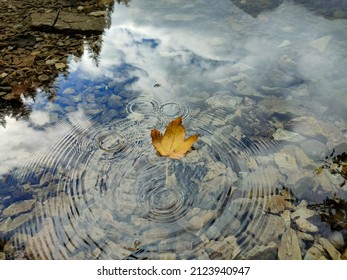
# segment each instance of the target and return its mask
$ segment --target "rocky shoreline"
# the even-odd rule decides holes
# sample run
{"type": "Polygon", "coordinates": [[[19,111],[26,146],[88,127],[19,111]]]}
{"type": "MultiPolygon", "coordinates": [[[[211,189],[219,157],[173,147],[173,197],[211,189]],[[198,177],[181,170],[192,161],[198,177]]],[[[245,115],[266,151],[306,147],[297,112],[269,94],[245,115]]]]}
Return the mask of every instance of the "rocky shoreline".
{"type": "Polygon", "coordinates": [[[88,48],[97,55],[100,50],[101,35],[110,23],[109,16],[113,9],[114,0],[70,1],[61,0],[57,1],[42,0],[26,1],[6,1],[0,1],[0,26],[2,30],[0,37],[0,121],[4,126],[4,116],[14,116],[18,118],[28,114],[28,109],[24,107],[21,101],[21,96],[34,96],[38,88],[47,92],[50,98],[54,98],[55,94],[52,85],[57,75],[67,73],[68,61],[70,55],[78,59],[83,53],[85,44],[88,44],[88,48]]]}

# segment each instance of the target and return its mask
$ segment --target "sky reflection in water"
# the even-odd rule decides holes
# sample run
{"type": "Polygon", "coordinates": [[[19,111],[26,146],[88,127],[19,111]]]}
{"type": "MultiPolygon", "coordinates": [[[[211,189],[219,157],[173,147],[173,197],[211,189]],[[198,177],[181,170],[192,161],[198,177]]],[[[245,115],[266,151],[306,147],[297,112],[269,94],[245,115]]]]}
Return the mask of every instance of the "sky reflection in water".
{"type": "MultiPolygon", "coordinates": [[[[44,93],[39,93],[35,100],[28,99],[24,102],[33,109],[28,120],[16,120],[6,117],[6,127],[0,129],[0,151],[2,158],[0,165],[0,175],[23,168],[17,175],[22,176],[32,167],[56,168],[58,156],[61,165],[75,168],[69,157],[59,156],[59,151],[66,152],[61,146],[66,144],[70,150],[66,154],[89,166],[85,176],[83,166],[70,176],[80,176],[86,196],[94,196],[93,187],[101,182],[112,183],[118,186],[132,180],[135,185],[144,184],[144,188],[153,191],[148,185],[151,179],[146,171],[154,167],[154,175],[165,174],[155,170],[160,166],[153,161],[148,132],[155,126],[162,128],[169,119],[182,113],[189,120],[190,130],[199,130],[203,144],[198,145],[198,150],[211,151],[211,158],[226,169],[221,185],[236,181],[229,169],[240,173],[249,169],[240,162],[231,160],[221,153],[222,147],[215,143],[223,142],[224,135],[235,134],[226,127],[222,134],[212,135],[218,129],[223,129],[223,121],[230,119],[248,106],[250,115],[260,113],[264,117],[269,110],[289,118],[296,108],[306,115],[319,117],[323,112],[331,122],[340,122],[346,119],[347,60],[346,56],[347,36],[347,20],[329,20],[316,15],[302,7],[285,1],[276,9],[253,17],[238,8],[230,1],[195,1],[194,5],[183,1],[132,1],[130,7],[119,5],[115,7],[111,26],[103,35],[102,48],[96,64],[86,49],[80,60],[70,60],[68,77],[60,76],[56,82],[58,93],[55,102],[48,102],[44,93]],[[110,164],[103,162],[94,148],[98,145],[107,150],[115,144],[120,152],[126,135],[132,135],[134,141],[129,145],[136,151],[131,154],[128,147],[123,147],[131,160],[125,164],[129,170],[123,170],[124,182],[111,169],[115,159],[110,157],[110,164]],[[272,109],[269,103],[277,98],[282,99],[279,108],[272,109]],[[117,139],[110,136],[113,128],[119,134],[117,139]],[[252,104],[245,106],[240,101],[241,97],[252,104]],[[253,108],[252,103],[259,100],[265,101],[253,108]],[[141,172],[137,180],[131,169],[141,172]],[[207,117],[201,119],[206,108],[207,117]],[[99,175],[98,167],[105,173],[99,175]],[[109,141],[111,146],[103,146],[109,141]]],[[[261,155],[266,159],[267,148],[276,153],[282,144],[272,147],[271,137],[261,139],[259,148],[236,137],[225,146],[232,157],[236,155],[236,147],[244,148],[242,159],[252,161],[248,157],[261,155]]],[[[257,171],[241,184],[244,188],[257,185],[271,193],[283,176],[274,175],[270,167],[262,173],[257,171]]],[[[209,174],[205,167],[193,168],[177,163],[172,168],[185,168],[195,181],[190,185],[189,193],[197,194],[195,183],[209,174]]],[[[184,179],[192,179],[177,177],[178,193],[162,194],[156,199],[180,197],[184,179]]],[[[222,196],[229,208],[222,216],[227,220],[229,210],[234,216],[234,209],[228,201],[232,191],[226,188],[222,196]]],[[[115,204],[114,196],[109,196],[103,200],[109,211],[115,204]]],[[[134,201],[117,190],[113,190],[113,195],[134,201]]],[[[235,236],[242,235],[243,224],[239,230],[232,232],[235,236]]],[[[180,213],[192,215],[189,209],[182,208],[180,213]]],[[[221,231],[226,226],[216,222],[221,231]]],[[[132,225],[140,235],[143,230],[132,225]]],[[[105,232],[111,229],[102,226],[96,222],[105,232]]],[[[340,132],[339,137],[345,139],[345,132],[340,132]]],[[[69,183],[63,183],[60,188],[69,187],[69,183]]],[[[114,207],[120,212],[123,204],[114,207]]],[[[327,138],[332,147],[335,140],[327,138]]],[[[201,154],[199,160],[207,160],[201,154]]],[[[141,194],[142,200],[149,194],[141,194]]],[[[253,205],[254,209],[261,206],[253,205]]]]}
{"type": "MultiPolygon", "coordinates": [[[[280,89],[294,89],[303,85],[313,100],[320,101],[334,113],[338,112],[346,119],[346,95],[344,90],[347,86],[347,81],[344,74],[347,68],[346,50],[347,26],[346,20],[327,20],[308,11],[303,7],[285,2],[275,10],[254,18],[240,10],[228,1],[217,1],[213,2],[199,1],[193,4],[143,1],[133,1],[131,8],[122,5],[116,6],[112,18],[112,27],[103,35],[103,45],[97,66],[86,50],[81,60],[69,62],[70,76],[61,78],[57,83],[60,96],[70,84],[89,82],[90,87],[100,85],[105,88],[104,92],[108,94],[106,82],[113,81],[122,84],[130,91],[134,91],[139,96],[143,95],[158,100],[180,100],[183,96],[198,97],[204,91],[230,91],[238,93],[237,82],[244,78],[255,90],[264,87],[278,87],[281,95],[287,93],[280,89]],[[287,66],[285,77],[276,69],[287,66]],[[161,84],[160,88],[152,89],[155,83],[161,84]],[[290,61],[289,65],[280,65],[284,61],[290,61]]],[[[15,121],[8,118],[6,128],[1,131],[0,146],[5,156],[1,163],[1,172],[22,161],[26,150],[36,146],[37,140],[47,138],[51,134],[36,128],[48,123],[53,104],[46,104],[43,97],[33,103],[28,101],[34,108],[29,121],[15,121]]],[[[72,105],[82,111],[84,106],[77,102],[72,105]]],[[[291,103],[291,97],[284,102],[291,103]]]]}

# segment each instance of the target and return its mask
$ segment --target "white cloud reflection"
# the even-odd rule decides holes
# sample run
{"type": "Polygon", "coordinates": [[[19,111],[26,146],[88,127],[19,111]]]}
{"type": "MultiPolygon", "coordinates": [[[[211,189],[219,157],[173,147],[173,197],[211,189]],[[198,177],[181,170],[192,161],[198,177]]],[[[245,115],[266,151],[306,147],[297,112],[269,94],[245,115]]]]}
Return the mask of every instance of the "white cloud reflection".
{"type": "Polygon", "coordinates": [[[0,153],[1,157],[0,166],[0,175],[8,172],[13,168],[19,168],[24,167],[30,163],[37,163],[43,158],[52,154],[53,150],[52,150],[65,136],[69,135],[74,136],[74,132],[78,133],[78,131],[86,130],[93,125],[92,124],[85,115],[82,109],[67,114],[67,119],[54,126],[44,126],[49,123],[50,117],[49,113],[50,112],[38,109],[34,109],[30,117],[30,121],[22,120],[15,120],[14,118],[6,117],[5,119],[6,123],[5,127],[0,126],[0,153]]]}
{"type": "MultiPolygon", "coordinates": [[[[94,66],[86,53],[77,68],[91,77],[101,75],[117,78],[111,67],[125,63],[142,70],[136,73],[140,78],[133,88],[140,91],[147,91],[157,82],[166,87],[156,91],[161,98],[174,97],[179,93],[175,92],[176,85],[188,91],[213,85],[213,81],[227,79],[240,75],[246,75],[254,87],[269,86],[269,76],[274,69],[283,67],[283,57],[287,57],[292,65],[283,71],[288,75],[305,82],[312,94],[329,98],[329,94],[347,101],[344,89],[347,85],[347,79],[343,76],[347,69],[346,49],[347,27],[347,20],[328,20],[307,10],[303,6],[290,3],[286,1],[275,10],[263,13],[256,18],[251,17],[228,1],[202,1],[194,1],[194,6],[183,1],[132,1],[130,7],[117,5],[113,14],[111,28],[105,32],[99,67],[94,66]],[[318,40],[328,36],[328,42],[318,40]]],[[[227,88],[233,86],[231,81],[229,85],[223,84],[227,88]]]]}
{"type": "MultiPolygon", "coordinates": [[[[347,21],[342,19],[332,21],[312,13],[301,6],[292,4],[286,1],[276,9],[253,18],[235,6],[229,1],[194,1],[194,5],[181,1],[137,1],[133,0],[128,8],[123,5],[116,5],[112,18],[112,26],[104,35],[99,67],[96,67],[86,51],[80,61],[71,61],[70,70],[77,72],[86,79],[95,79],[106,76],[116,80],[120,78],[112,67],[125,64],[133,66],[129,74],[138,76],[139,80],[131,86],[135,90],[153,94],[158,100],[173,99],[189,94],[197,94],[206,88],[216,90],[232,90],[234,82],[246,78],[253,88],[265,86],[291,86],[291,78],[303,81],[309,93],[314,97],[319,96],[328,100],[327,106],[341,106],[346,107],[347,101],[346,89],[347,81],[345,74],[347,70],[347,21]],[[283,84],[279,85],[273,75],[278,69],[283,76],[283,84]],[[154,83],[159,83],[163,86],[153,91],[154,83]]],[[[7,128],[0,128],[0,151],[1,155],[0,172],[4,172],[10,167],[30,159],[31,149],[42,149],[41,153],[50,152],[43,150],[61,136],[70,131],[72,122],[62,124],[58,129],[54,128],[50,131],[33,129],[31,123],[7,118],[7,128]],[[38,148],[37,143],[43,143],[38,148]]],[[[30,118],[37,125],[44,125],[47,121],[48,115],[44,111],[34,110],[30,118]]],[[[75,115],[68,118],[85,122],[86,118],[81,115],[75,115]]]]}

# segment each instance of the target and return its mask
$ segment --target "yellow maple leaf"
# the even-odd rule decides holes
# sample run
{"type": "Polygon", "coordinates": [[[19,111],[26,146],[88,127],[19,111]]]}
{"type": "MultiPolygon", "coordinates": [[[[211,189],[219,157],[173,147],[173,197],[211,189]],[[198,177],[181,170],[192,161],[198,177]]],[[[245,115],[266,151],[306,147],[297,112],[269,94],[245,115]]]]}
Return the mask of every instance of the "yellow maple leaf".
{"type": "Polygon", "coordinates": [[[185,140],[185,129],[182,123],[182,115],[169,123],[165,131],[164,135],[156,129],[151,130],[152,143],[158,153],[162,156],[166,156],[173,159],[180,159],[184,157],[186,153],[190,150],[192,146],[197,140],[199,135],[198,134],[192,135],[185,140]]]}

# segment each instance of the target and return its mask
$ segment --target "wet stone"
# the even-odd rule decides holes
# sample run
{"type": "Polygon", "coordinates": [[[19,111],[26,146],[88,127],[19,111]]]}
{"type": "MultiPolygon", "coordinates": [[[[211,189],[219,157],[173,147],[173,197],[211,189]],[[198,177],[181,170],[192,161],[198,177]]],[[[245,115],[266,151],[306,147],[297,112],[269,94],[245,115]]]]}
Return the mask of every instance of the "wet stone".
{"type": "Polygon", "coordinates": [[[79,95],[72,96],[71,99],[74,103],[77,103],[81,101],[82,99],[82,98],[81,94],[77,94],[79,95]]]}
{"type": "Polygon", "coordinates": [[[237,83],[236,87],[236,91],[238,94],[250,96],[261,96],[261,95],[257,90],[253,88],[251,84],[246,81],[243,80],[238,83],[237,83]]]}
{"type": "Polygon", "coordinates": [[[318,232],[319,228],[305,219],[303,218],[297,218],[299,219],[294,219],[295,224],[298,229],[299,230],[303,232],[309,232],[313,233],[318,232]]]}
{"type": "MultiPolygon", "coordinates": [[[[180,234],[179,238],[173,238],[162,240],[158,245],[159,250],[168,250],[173,251],[178,254],[180,254],[186,251],[189,251],[193,249],[193,245],[192,241],[184,240],[186,239],[188,239],[181,235],[180,234]]],[[[190,237],[191,240],[194,237],[190,237]]]]}
{"type": "MultiPolygon", "coordinates": [[[[204,233],[205,236],[209,239],[215,239],[222,235],[221,231],[222,229],[214,224],[210,226],[209,226],[205,232],[204,233]]],[[[239,221],[236,219],[233,219],[233,223],[235,220],[239,221]]]]}
{"type": "Polygon", "coordinates": [[[75,93],[75,89],[73,88],[66,88],[63,92],[63,94],[74,94],[75,93]]]}
{"type": "Polygon", "coordinates": [[[58,13],[58,11],[53,11],[55,12],[51,12],[41,13],[35,12],[30,15],[31,21],[31,26],[35,28],[43,29],[52,27],[57,17],[58,13]]]}
{"type": "Polygon", "coordinates": [[[177,258],[175,253],[161,253],[163,254],[159,254],[159,259],[162,260],[176,260],[177,258]]]}
{"type": "Polygon", "coordinates": [[[212,240],[207,244],[206,245],[205,251],[209,256],[209,258],[213,260],[217,260],[234,259],[238,254],[241,250],[237,243],[236,237],[230,236],[226,238],[222,238],[221,240],[217,241],[212,240]]]}
{"type": "Polygon", "coordinates": [[[93,258],[94,259],[98,259],[100,255],[102,252],[100,248],[95,248],[92,252],[91,254],[93,258]]]}
{"type": "MultiPolygon", "coordinates": [[[[58,96],[56,100],[60,102],[61,104],[66,105],[74,106],[75,105],[71,99],[66,96],[67,97],[62,97],[58,96]]],[[[64,109],[62,109],[62,112],[64,112],[64,109]]]]}
{"type": "Polygon", "coordinates": [[[69,42],[67,41],[65,42],[59,41],[55,44],[60,47],[67,46],[69,45],[69,42]]]}
{"type": "Polygon", "coordinates": [[[72,260],[86,260],[87,258],[86,252],[79,251],[79,252],[69,258],[72,260]]]}
{"type": "MultiPolygon", "coordinates": [[[[98,241],[102,240],[106,237],[106,233],[102,230],[100,228],[94,227],[88,232],[89,236],[94,240],[92,241],[99,243],[98,241]]],[[[89,211],[89,210],[90,209],[86,210],[89,211]]]]}
{"type": "Polygon", "coordinates": [[[278,251],[278,258],[281,260],[300,260],[302,259],[300,246],[299,244],[299,240],[295,231],[295,230],[291,229],[291,228],[286,230],[282,236],[278,251]]]}
{"type": "MultiPolygon", "coordinates": [[[[203,180],[204,180],[204,182],[210,181],[210,180],[214,179],[220,175],[222,175],[226,173],[227,172],[227,168],[223,163],[219,162],[211,162],[208,166],[208,172],[205,176],[203,180]]],[[[216,184],[211,184],[214,185],[216,184]]]]}
{"type": "Polygon", "coordinates": [[[304,232],[298,231],[297,233],[298,237],[302,240],[308,241],[312,241],[310,242],[314,241],[314,236],[313,236],[310,234],[304,232]]]}
{"type": "Polygon", "coordinates": [[[345,246],[344,238],[342,233],[339,231],[335,231],[331,233],[327,239],[329,240],[329,241],[335,248],[340,249],[344,248],[345,246]]]}
{"type": "Polygon", "coordinates": [[[12,220],[10,217],[0,222],[0,232],[6,232],[8,229],[12,221],[12,220]]]}
{"type": "Polygon", "coordinates": [[[248,226],[247,231],[262,244],[267,244],[272,241],[277,242],[286,230],[286,226],[283,219],[279,216],[272,214],[261,212],[256,216],[254,216],[254,220],[261,220],[262,224],[261,229],[257,223],[252,223],[248,226]]]}
{"type": "Polygon", "coordinates": [[[104,30],[104,19],[102,18],[75,13],[72,12],[60,11],[58,19],[54,25],[55,29],[63,31],[70,31],[68,32],[74,31],[87,32],[102,33],[104,30]]]}
{"type": "Polygon", "coordinates": [[[55,68],[58,70],[63,69],[67,67],[66,64],[59,62],[61,63],[55,63],[55,68]]]}
{"type": "Polygon", "coordinates": [[[338,174],[332,174],[326,169],[325,169],[318,175],[317,180],[324,190],[328,192],[333,192],[336,188],[336,186],[340,186],[345,181],[343,177],[338,174]]]}
{"type": "Polygon", "coordinates": [[[298,147],[294,147],[295,155],[298,165],[303,167],[306,166],[310,165],[314,163],[312,159],[307,156],[304,150],[298,147]]]}
{"type": "Polygon", "coordinates": [[[43,203],[43,212],[50,216],[61,217],[67,215],[70,210],[71,197],[68,197],[70,196],[64,194],[60,194],[60,195],[46,199],[43,203]]]}
{"type": "Polygon", "coordinates": [[[307,208],[307,202],[303,200],[297,207],[297,209],[292,213],[291,214],[291,218],[294,219],[300,218],[305,219],[307,219],[315,215],[316,213],[316,212],[312,210],[307,208]]]}
{"type": "Polygon", "coordinates": [[[61,256],[60,252],[57,252],[58,246],[55,246],[55,244],[60,244],[56,233],[54,224],[51,218],[47,218],[42,221],[43,226],[35,235],[28,239],[28,243],[25,249],[25,253],[31,258],[36,259],[48,259],[52,256],[56,256],[58,259],[62,257],[61,256]],[[49,255],[45,254],[48,250],[51,254],[49,255]]]}
{"type": "Polygon", "coordinates": [[[273,214],[276,214],[281,213],[286,209],[293,209],[294,207],[293,205],[282,196],[278,195],[274,195],[274,196],[267,197],[267,199],[263,201],[267,204],[265,204],[265,209],[269,212],[273,214]]]}
{"type": "Polygon", "coordinates": [[[232,95],[228,92],[222,93],[218,93],[218,91],[215,95],[207,99],[206,102],[209,105],[213,108],[223,107],[232,108],[236,107],[237,106],[242,102],[242,98],[237,96],[232,95]]]}
{"type": "Polygon", "coordinates": [[[286,228],[290,228],[291,222],[290,212],[289,210],[285,210],[282,214],[281,212],[281,216],[284,222],[284,224],[286,228]]]}
{"type": "Polygon", "coordinates": [[[20,202],[15,203],[4,209],[3,214],[5,217],[12,216],[16,216],[22,213],[30,211],[34,206],[35,202],[35,199],[30,199],[32,200],[27,200],[20,202]]]}
{"type": "Polygon", "coordinates": [[[44,74],[43,74],[38,77],[39,81],[44,82],[50,80],[50,77],[48,75],[44,74]]]}
{"type": "Polygon", "coordinates": [[[311,137],[324,134],[322,126],[318,120],[312,117],[308,117],[304,116],[303,117],[299,117],[292,119],[288,122],[288,124],[293,130],[301,135],[309,136],[311,137]]]}
{"type": "Polygon", "coordinates": [[[30,213],[23,214],[17,217],[10,221],[9,225],[7,226],[6,231],[9,232],[17,228],[23,224],[27,222],[34,217],[34,213],[28,212],[30,213]]]}
{"type": "Polygon", "coordinates": [[[121,101],[121,97],[116,95],[112,95],[108,100],[108,106],[113,107],[118,107],[123,106],[123,105],[121,101]]]}
{"type": "Polygon", "coordinates": [[[47,60],[46,60],[45,64],[48,65],[53,65],[59,61],[59,59],[49,59],[47,60]]]}
{"type": "Polygon", "coordinates": [[[283,128],[280,128],[276,130],[276,131],[273,135],[274,139],[277,140],[282,140],[292,142],[302,142],[305,138],[299,134],[297,133],[282,129],[283,128]]]}
{"type": "Polygon", "coordinates": [[[319,240],[319,242],[322,246],[328,253],[333,260],[341,260],[341,253],[338,251],[336,249],[327,239],[320,237],[319,240]]]}
{"type": "Polygon", "coordinates": [[[269,166],[262,169],[259,168],[249,174],[248,177],[246,174],[245,183],[245,184],[249,182],[249,184],[253,185],[255,181],[260,186],[274,186],[279,184],[279,182],[283,182],[285,180],[284,179],[283,175],[279,173],[277,169],[276,169],[271,166],[269,166]],[[266,174],[266,176],[263,175],[266,174]]]}
{"type": "Polygon", "coordinates": [[[192,216],[189,220],[184,223],[184,225],[187,231],[200,231],[214,215],[214,212],[210,210],[205,210],[197,208],[193,208],[187,213],[187,217],[192,216]]]}
{"type": "Polygon", "coordinates": [[[316,181],[311,177],[309,176],[304,176],[295,182],[294,187],[295,194],[299,197],[303,198],[304,199],[309,199],[313,198],[312,188],[313,189],[315,189],[317,185],[316,181]]]}
{"type": "Polygon", "coordinates": [[[297,106],[292,105],[288,104],[282,99],[277,97],[272,97],[274,98],[268,98],[261,100],[258,104],[264,107],[267,111],[275,113],[284,114],[290,114],[298,116],[302,115],[306,112],[303,109],[297,106]]]}
{"type": "Polygon", "coordinates": [[[309,45],[313,48],[319,51],[319,53],[323,53],[326,49],[328,44],[332,37],[331,35],[326,35],[328,36],[321,37],[309,42],[309,45]]]}
{"type": "Polygon", "coordinates": [[[295,157],[287,153],[280,151],[282,152],[276,153],[274,154],[274,158],[275,162],[280,169],[296,168],[297,166],[297,165],[295,157]]]}
{"type": "Polygon", "coordinates": [[[146,240],[146,243],[152,243],[150,242],[161,240],[166,238],[170,235],[171,231],[169,228],[153,228],[144,232],[142,236],[143,244],[146,240]]]}
{"type": "Polygon", "coordinates": [[[304,258],[304,260],[325,260],[327,259],[325,255],[325,253],[323,248],[320,244],[316,244],[316,243],[306,251],[304,258]]]}
{"type": "Polygon", "coordinates": [[[255,245],[252,249],[248,251],[246,255],[243,259],[252,260],[273,260],[277,258],[278,250],[278,245],[273,241],[266,245],[255,245]]]}
{"type": "Polygon", "coordinates": [[[91,12],[87,15],[98,17],[102,17],[106,16],[106,11],[93,11],[95,12],[91,12]]]}

